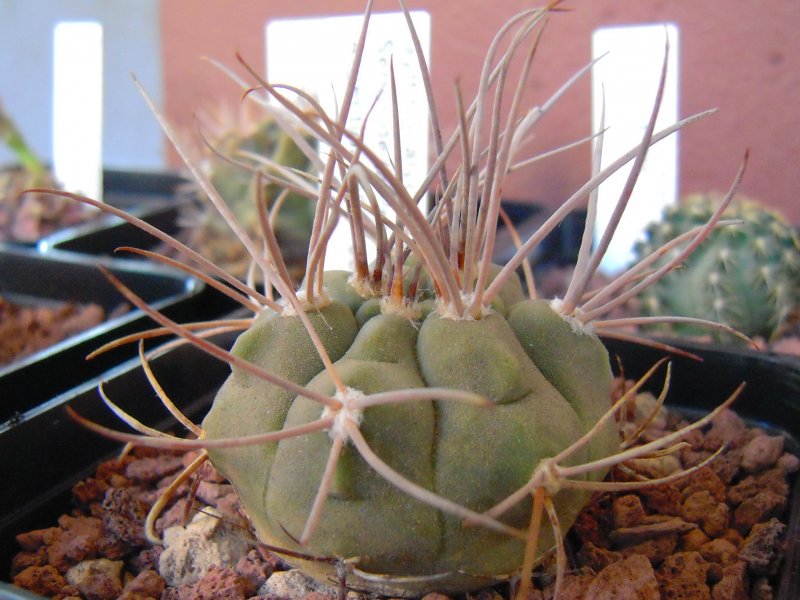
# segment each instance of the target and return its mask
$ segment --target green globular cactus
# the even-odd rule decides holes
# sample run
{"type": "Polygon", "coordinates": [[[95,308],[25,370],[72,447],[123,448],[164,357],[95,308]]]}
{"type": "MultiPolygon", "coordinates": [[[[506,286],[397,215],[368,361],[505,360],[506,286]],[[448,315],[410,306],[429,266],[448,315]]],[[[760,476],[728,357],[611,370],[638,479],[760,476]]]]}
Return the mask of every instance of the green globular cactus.
{"type": "MultiPolygon", "coordinates": [[[[365,395],[415,388],[447,388],[472,392],[491,401],[491,408],[437,399],[436,392],[420,402],[370,406],[354,417],[366,442],[389,468],[418,486],[480,514],[526,485],[540,461],[559,453],[583,435],[608,410],[611,375],[607,353],[594,335],[579,335],[542,300],[523,300],[507,308],[507,315],[492,311],[478,319],[452,319],[433,309],[422,321],[395,313],[389,304],[359,327],[355,310],[332,293],[328,305],[309,313],[346,388],[365,395]]],[[[462,515],[450,515],[404,492],[379,474],[351,445],[344,448],[332,477],[328,498],[315,532],[305,544],[299,544],[331,453],[332,433],[322,431],[269,445],[209,451],[212,462],[232,481],[260,539],[272,545],[314,555],[356,558],[357,585],[405,594],[435,589],[463,591],[512,574],[520,567],[526,540],[482,526],[465,527],[462,515]]],[[[209,440],[298,427],[320,420],[326,408],[235,368],[202,425],[209,440]]],[[[297,316],[263,313],[234,346],[234,355],[301,385],[333,397],[336,390],[297,316]]],[[[586,447],[574,453],[567,464],[582,464],[614,454],[620,441],[611,422],[586,447]]],[[[586,490],[562,490],[553,497],[562,524],[570,524],[586,500],[586,490]]],[[[522,502],[504,515],[503,526],[523,530],[530,519],[530,502],[522,502]]],[[[333,574],[329,564],[307,561],[302,568],[322,579],[333,574]]],[[[510,280],[508,296],[523,296],[518,280],[510,280]]],[[[553,545],[552,532],[542,536],[542,548],[553,545]]]]}
{"type": "MultiPolygon", "coordinates": [[[[794,227],[780,214],[749,198],[738,196],[723,214],[723,218],[739,221],[714,230],[706,240],[685,262],[685,268],[674,270],[648,289],[641,297],[641,312],[650,315],[670,314],[714,320],[728,325],[748,336],[760,336],[768,340],[778,335],[789,314],[800,302],[800,243],[794,227]]],[[[705,223],[719,206],[722,196],[712,194],[696,194],[685,197],[679,205],[666,209],[662,219],[649,225],[646,231],[646,239],[637,246],[639,257],[646,256],[669,240],[705,223]]],[[[689,324],[661,325],[679,334],[696,334],[704,332],[689,324]]]]}
{"type": "MultiPolygon", "coordinates": [[[[459,593],[520,576],[519,598],[525,598],[534,564],[556,547],[559,582],[567,566],[560,543],[591,491],[627,489],[638,484],[601,481],[611,467],[629,459],[679,448],[676,442],[716,413],[675,434],[634,449],[620,439],[615,418],[618,409],[644,382],[640,381],[611,406],[612,369],[599,335],[631,321],[602,318],[658,277],[647,258],[598,290],[588,289],[606,246],[592,247],[596,190],[610,173],[633,161],[628,183],[634,184],[649,146],[703,115],[697,115],[657,133],[655,123],[665,78],[663,74],[641,143],[612,169],[596,174],[543,223],[504,266],[491,263],[503,186],[540,117],[577,78],[539,106],[525,113],[515,100],[508,108],[494,90],[515,60],[524,60],[553,5],[517,14],[499,34],[487,59],[476,98],[470,109],[459,104],[459,124],[450,137],[437,140],[434,166],[418,189],[407,188],[399,160],[364,144],[362,132],[345,129],[364,46],[360,38],[351,77],[335,115],[297,103],[252,70],[246,90],[258,90],[285,108],[301,131],[328,146],[319,180],[297,185],[317,201],[304,281],[297,287],[285,265],[274,230],[261,218],[263,242],[250,236],[225,207],[224,198],[201,168],[191,169],[270,285],[263,289],[229,277],[223,283],[207,280],[254,312],[252,319],[180,326],[126,292],[126,297],[168,330],[230,364],[231,371],[200,426],[181,419],[196,439],[158,436],[115,409],[140,435],[93,428],[121,441],[178,449],[204,449],[193,470],[206,458],[231,481],[258,538],[323,583],[344,576],[353,588],[399,596],[416,596],[432,591],[459,593]],[[572,280],[563,298],[537,299],[531,280],[523,287],[516,273],[532,250],[572,211],[588,202],[586,230],[572,280]],[[330,237],[336,226],[350,226],[355,269],[351,272],[323,270],[330,237]],[[221,328],[244,328],[230,352],[205,339],[221,328]],[[436,190],[438,199],[431,211],[422,210],[427,193],[436,190]],[[455,159],[462,153],[450,180],[445,158],[455,159]],[[368,256],[367,235],[375,239],[375,254],[368,256]],[[380,211],[381,201],[391,209],[392,217],[380,211]],[[502,53],[497,44],[508,33],[502,53]]],[[[689,236],[697,244],[716,226],[742,175],[741,169],[730,192],[705,226],[689,236]]],[[[522,97],[524,77],[513,90],[516,101],[522,97]]],[[[187,252],[207,272],[214,266],[187,252]]],[[[681,253],[664,267],[667,271],[686,257],[681,253]]],[[[440,132],[436,111],[430,108],[435,131],[440,132]]],[[[622,213],[628,197],[622,196],[615,213],[622,213]]],[[[150,514],[148,536],[157,541],[150,514]]],[[[609,238],[619,221],[611,219],[609,238]]],[[[431,76],[422,69],[427,90],[431,76]]]]}

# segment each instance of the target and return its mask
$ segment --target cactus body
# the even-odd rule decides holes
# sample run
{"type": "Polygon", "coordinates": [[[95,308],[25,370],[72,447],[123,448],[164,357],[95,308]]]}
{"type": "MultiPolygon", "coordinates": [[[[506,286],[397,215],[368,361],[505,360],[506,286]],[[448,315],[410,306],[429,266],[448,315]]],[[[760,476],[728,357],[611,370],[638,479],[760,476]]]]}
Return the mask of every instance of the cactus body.
{"type": "MultiPolygon", "coordinates": [[[[761,336],[769,340],[777,334],[790,312],[800,301],[800,245],[794,229],[782,216],[743,196],[736,201],[722,214],[725,219],[740,219],[741,223],[728,225],[713,232],[686,262],[686,268],[673,271],[647,290],[641,298],[642,312],[646,314],[669,314],[708,319],[724,323],[749,336],[761,336]]],[[[718,205],[721,197],[697,194],[687,197],[679,206],[667,209],[662,220],[647,227],[646,241],[638,245],[637,252],[644,257],[669,240],[706,222],[718,205]]],[[[686,325],[672,326],[676,333],[704,333],[686,325]]]]}
{"type": "MultiPolygon", "coordinates": [[[[402,476],[476,512],[486,511],[526,483],[540,460],[555,455],[583,435],[609,407],[608,394],[612,378],[606,351],[593,335],[577,333],[542,300],[523,300],[511,306],[509,319],[496,311],[479,320],[453,320],[432,311],[420,322],[383,311],[357,327],[357,292],[342,285],[338,292],[350,305],[334,300],[314,319],[345,385],[366,394],[395,389],[435,386],[473,391],[493,401],[492,409],[436,400],[366,408],[360,430],[377,454],[402,476]]],[[[360,585],[395,594],[421,593],[434,588],[458,593],[512,574],[521,563],[525,542],[481,527],[472,527],[401,492],[374,471],[349,446],[345,449],[318,529],[306,547],[297,544],[324,471],[332,442],[327,432],[320,432],[263,446],[209,451],[213,463],[233,482],[260,538],[273,545],[316,555],[354,559],[360,585]]],[[[291,397],[287,392],[234,369],[202,425],[209,439],[294,427],[320,418],[323,408],[309,399],[291,397]]],[[[238,340],[233,352],[299,383],[329,394],[335,391],[296,316],[263,316],[238,340]]],[[[620,441],[610,425],[589,447],[571,458],[579,464],[614,453],[620,441]]],[[[561,522],[567,528],[587,498],[585,492],[563,490],[554,497],[561,522]]],[[[505,515],[503,521],[522,530],[530,518],[530,502],[524,502],[505,515]]],[[[307,562],[303,568],[320,578],[334,576],[331,565],[307,562]]],[[[517,283],[505,296],[523,296],[517,283]]],[[[552,546],[552,534],[545,534],[542,547],[552,546]]]]}

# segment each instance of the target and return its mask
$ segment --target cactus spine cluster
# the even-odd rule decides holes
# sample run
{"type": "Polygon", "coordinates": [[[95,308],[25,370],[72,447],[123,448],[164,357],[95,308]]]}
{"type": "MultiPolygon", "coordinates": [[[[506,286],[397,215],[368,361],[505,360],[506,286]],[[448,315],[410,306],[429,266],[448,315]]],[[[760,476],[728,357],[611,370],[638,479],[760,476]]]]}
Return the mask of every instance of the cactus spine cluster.
{"type": "MultiPolygon", "coordinates": [[[[230,353],[206,340],[202,329],[184,327],[153,310],[118,283],[127,297],[165,328],[231,365],[232,370],[200,427],[181,418],[196,440],[156,435],[116,409],[140,436],[87,425],[120,441],[174,448],[199,448],[233,484],[260,540],[287,551],[287,559],[325,582],[344,572],[349,586],[399,596],[412,596],[435,590],[460,593],[521,574],[520,594],[523,598],[533,563],[553,547],[558,548],[559,582],[566,564],[560,542],[590,491],[627,485],[601,481],[610,466],[672,446],[685,431],[636,448],[621,449],[609,396],[612,375],[608,355],[597,335],[628,322],[602,318],[680,263],[716,226],[743,172],[709,221],[666,246],[686,245],[665,265],[656,268],[657,251],[599,290],[588,290],[652,144],[709,113],[696,115],[658,132],[654,129],[667,69],[663,67],[650,118],[640,143],[605,170],[596,172],[521,247],[506,265],[490,263],[505,177],[518,166],[523,143],[549,108],[588,69],[587,65],[542,105],[526,110],[520,106],[526,76],[513,86],[506,80],[511,63],[520,59],[527,75],[540,28],[556,1],[546,8],[528,9],[512,18],[492,42],[473,103],[458,102],[459,125],[449,138],[435,136],[436,156],[427,180],[416,190],[404,186],[399,156],[391,161],[362,142],[362,133],[345,128],[358,75],[351,77],[336,114],[329,114],[301,91],[299,102],[249,68],[254,83],[246,85],[283,106],[303,132],[331,148],[320,165],[319,182],[300,182],[292,168],[262,173],[263,178],[315,199],[316,211],[303,284],[297,289],[287,270],[269,219],[261,218],[263,243],[249,235],[201,168],[189,161],[187,166],[270,283],[263,289],[243,284],[185,248],[181,248],[199,267],[226,279],[221,289],[255,312],[253,319],[223,324],[245,328],[230,353]],[[569,212],[588,203],[587,227],[572,282],[562,299],[538,299],[530,282],[525,290],[515,274],[528,255],[569,212]],[[630,162],[629,181],[603,238],[592,248],[596,189],[609,175],[630,162]],[[355,272],[324,272],[326,244],[337,224],[352,229],[355,272]],[[435,207],[426,213],[421,207],[430,190],[438,191],[435,207]],[[376,255],[367,256],[366,235],[376,241],[376,255]],[[378,209],[380,198],[397,216],[389,218],[378,209]],[[447,158],[459,159],[454,173],[447,173],[447,158]]],[[[357,73],[369,20],[368,7],[352,72],[357,73]]],[[[159,117],[181,153],[181,146],[168,123],[159,117]]],[[[207,333],[217,332],[223,323],[208,323],[207,333]]],[[[432,108],[433,130],[441,131],[432,108]]],[[[428,70],[421,69],[429,91],[428,70]]],[[[394,107],[398,88],[391,86],[394,107]]]]}
{"type": "MultiPolygon", "coordinates": [[[[793,227],[783,216],[744,196],[737,196],[723,214],[723,218],[735,221],[712,232],[707,239],[685,262],[685,268],[674,270],[641,295],[641,309],[644,314],[672,314],[720,321],[751,337],[760,336],[769,340],[778,334],[790,313],[800,302],[800,243],[793,227]]],[[[712,194],[695,194],[684,198],[680,204],[666,209],[662,219],[647,226],[646,239],[637,246],[640,257],[649,254],[669,240],[707,221],[720,204],[721,196],[712,194]]],[[[702,333],[690,325],[673,325],[674,333],[702,333]]]]}

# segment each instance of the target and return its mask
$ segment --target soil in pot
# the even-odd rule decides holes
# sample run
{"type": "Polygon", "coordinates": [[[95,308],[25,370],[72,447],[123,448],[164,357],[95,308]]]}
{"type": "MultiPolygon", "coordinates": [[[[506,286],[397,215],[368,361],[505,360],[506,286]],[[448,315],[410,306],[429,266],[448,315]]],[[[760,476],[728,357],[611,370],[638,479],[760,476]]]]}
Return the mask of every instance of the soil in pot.
{"type": "MultiPolygon", "coordinates": [[[[91,219],[95,219],[100,215],[95,211],[90,211],[64,198],[45,193],[20,193],[27,188],[34,187],[26,177],[26,173],[18,169],[1,169],[0,174],[0,241],[5,241],[30,244],[59,229],[85,222],[91,219]]],[[[49,178],[39,184],[40,187],[54,187],[53,180],[49,178]]]]}
{"type": "MultiPolygon", "coordinates": [[[[570,566],[560,598],[655,598],[763,599],[774,597],[786,545],[791,480],[800,460],[786,449],[786,438],[745,423],[731,410],[719,414],[709,427],[689,435],[686,446],[671,455],[625,463],[609,475],[619,481],[656,477],[696,465],[719,451],[713,462],[678,481],[637,491],[596,494],[587,506],[566,538],[570,566]]],[[[73,489],[74,508],[51,527],[18,534],[19,551],[10,567],[14,583],[46,597],[180,600],[194,598],[325,598],[345,592],[354,600],[360,597],[357,590],[318,585],[290,568],[277,555],[256,543],[232,488],[207,463],[196,478],[183,483],[155,525],[165,543],[151,546],[144,538],[144,521],[149,508],[193,456],[139,449],[101,464],[94,477],[79,482],[73,489]]],[[[662,409],[651,419],[656,399],[644,392],[627,408],[621,428],[626,436],[637,435],[639,444],[686,425],[686,419],[675,412],[662,409]]],[[[533,599],[553,597],[556,561],[547,561],[535,572],[533,599]]],[[[512,595],[514,582],[469,595],[475,598],[498,599],[512,595]]],[[[429,600],[447,600],[445,596],[431,593],[429,600]]],[[[618,379],[617,394],[627,384],[618,379]]]]}
{"type": "MultiPolygon", "coordinates": [[[[107,316],[103,307],[94,303],[56,302],[29,304],[11,301],[0,296],[0,365],[7,364],[44,349],[62,340],[91,328],[104,322],[107,316]]],[[[122,304],[119,309],[107,317],[112,318],[126,312],[127,308],[122,304]]]]}

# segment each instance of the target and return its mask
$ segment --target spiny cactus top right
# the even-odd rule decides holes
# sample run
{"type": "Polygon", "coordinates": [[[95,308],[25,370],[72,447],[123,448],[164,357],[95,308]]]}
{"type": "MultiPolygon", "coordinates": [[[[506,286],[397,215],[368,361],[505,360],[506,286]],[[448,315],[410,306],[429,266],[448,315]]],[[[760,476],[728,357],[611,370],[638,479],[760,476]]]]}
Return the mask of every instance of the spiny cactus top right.
{"type": "MultiPolygon", "coordinates": [[[[641,312],[650,315],[671,314],[715,320],[731,326],[751,337],[760,336],[768,340],[775,338],[783,328],[790,313],[800,302],[800,244],[794,228],[784,217],[749,198],[737,197],[722,217],[742,221],[716,229],[701,246],[686,260],[686,268],[674,270],[646,291],[641,298],[641,312]]],[[[636,250],[640,256],[646,256],[665,242],[707,221],[721,199],[714,194],[697,194],[686,197],[680,205],[668,208],[660,221],[649,224],[646,233],[646,240],[638,244],[636,250]]],[[[682,324],[672,326],[675,333],[686,334],[703,333],[698,329],[682,324]]]]}

